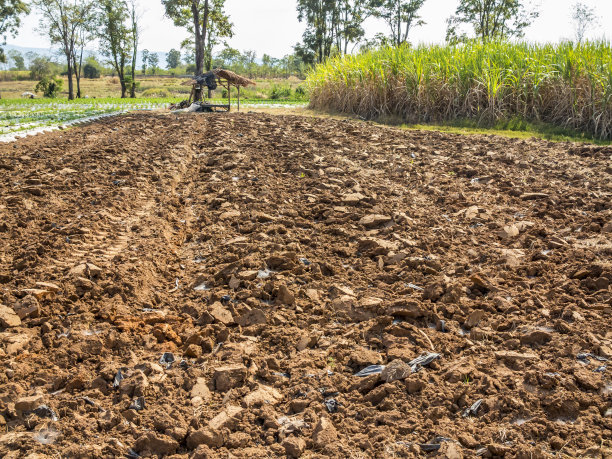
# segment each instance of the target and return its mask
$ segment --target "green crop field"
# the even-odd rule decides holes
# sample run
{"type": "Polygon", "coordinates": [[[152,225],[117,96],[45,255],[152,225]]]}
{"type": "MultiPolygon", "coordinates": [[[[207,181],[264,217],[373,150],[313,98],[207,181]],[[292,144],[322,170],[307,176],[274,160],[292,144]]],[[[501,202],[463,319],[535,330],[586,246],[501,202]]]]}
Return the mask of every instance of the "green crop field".
{"type": "Polygon", "coordinates": [[[469,120],[481,126],[489,126],[508,120],[519,119],[532,122],[541,122],[587,134],[597,139],[612,140],[612,54],[609,42],[591,42],[580,45],[569,43],[550,45],[472,42],[458,45],[386,48],[354,56],[350,55],[331,59],[313,70],[307,80],[312,108],[358,115],[370,119],[395,116],[408,123],[438,123],[460,120],[469,120]]]}
{"type": "MultiPolygon", "coordinates": [[[[93,120],[104,116],[113,115],[136,110],[152,110],[168,108],[171,104],[181,101],[180,97],[167,98],[127,99],[115,98],[67,100],[63,99],[0,99],[0,141],[13,140],[17,135],[34,134],[85,121],[93,120]]],[[[255,107],[288,108],[303,105],[301,101],[289,101],[246,99],[241,101],[241,107],[247,109],[255,107]]],[[[215,103],[223,103],[223,99],[211,99],[215,103]]],[[[236,107],[236,101],[232,100],[232,106],[236,107]]]]}

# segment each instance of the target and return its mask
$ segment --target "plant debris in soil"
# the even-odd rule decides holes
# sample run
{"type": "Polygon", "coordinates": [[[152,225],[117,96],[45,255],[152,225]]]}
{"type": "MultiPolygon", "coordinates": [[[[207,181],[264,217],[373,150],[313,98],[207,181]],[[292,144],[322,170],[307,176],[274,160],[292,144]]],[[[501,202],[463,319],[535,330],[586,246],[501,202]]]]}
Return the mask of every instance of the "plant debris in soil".
{"type": "Polygon", "coordinates": [[[24,139],[0,147],[0,456],[11,459],[30,454],[64,457],[411,457],[433,453],[444,457],[598,457],[610,455],[612,424],[612,383],[603,363],[612,357],[612,148],[390,129],[357,122],[243,113],[211,115],[130,114],[59,132],[24,139]]]}

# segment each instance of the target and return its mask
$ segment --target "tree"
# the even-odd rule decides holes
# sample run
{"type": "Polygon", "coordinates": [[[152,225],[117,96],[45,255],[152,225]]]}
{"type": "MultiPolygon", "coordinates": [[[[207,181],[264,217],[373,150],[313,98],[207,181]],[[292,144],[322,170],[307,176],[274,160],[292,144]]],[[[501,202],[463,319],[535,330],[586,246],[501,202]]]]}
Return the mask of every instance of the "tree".
{"type": "Polygon", "coordinates": [[[159,55],[156,53],[151,53],[149,56],[148,60],[149,68],[150,68],[153,75],[155,75],[157,69],[159,64],[159,55]]]}
{"type": "MultiPolygon", "coordinates": [[[[195,54],[196,72],[198,75],[204,73],[206,42],[209,23],[208,19],[210,12],[210,0],[161,0],[165,8],[165,13],[167,17],[173,20],[175,26],[187,28],[189,32],[194,34],[195,54]]],[[[198,90],[195,95],[196,100],[202,99],[202,90],[198,90]]]]}
{"type": "Polygon", "coordinates": [[[80,82],[83,69],[83,56],[86,45],[95,38],[93,27],[89,27],[95,23],[94,6],[92,1],[86,3],[86,7],[81,11],[87,16],[83,18],[83,24],[77,29],[77,33],[75,43],[72,54],[74,72],[77,85],[77,98],[81,98],[81,91],[80,82]]]}
{"type": "Polygon", "coordinates": [[[418,12],[422,7],[426,0],[372,0],[372,8],[375,16],[384,20],[390,28],[391,32],[391,43],[396,46],[406,43],[410,32],[413,27],[425,24],[418,12]]]}
{"type": "Polygon", "coordinates": [[[183,52],[183,61],[185,65],[189,66],[193,65],[195,70],[195,48],[193,40],[187,39],[181,43],[181,49],[183,52]]]}
{"type": "Polygon", "coordinates": [[[241,60],[241,54],[239,50],[226,46],[217,56],[217,58],[220,62],[221,66],[226,68],[233,67],[237,64],[239,64],[241,60]]]}
{"type": "Polygon", "coordinates": [[[595,8],[587,5],[581,2],[577,2],[572,7],[572,18],[574,22],[575,35],[577,43],[582,43],[589,27],[596,28],[599,26],[599,18],[597,17],[595,8]]]}
{"type": "Polygon", "coordinates": [[[527,9],[523,4],[522,0],[461,0],[453,16],[448,19],[447,41],[456,41],[467,37],[465,33],[459,34],[459,27],[464,24],[471,25],[476,36],[485,42],[497,39],[507,39],[515,37],[519,38],[524,35],[524,30],[540,15],[536,9],[527,9]]]}
{"type": "Polygon", "coordinates": [[[127,97],[127,85],[130,79],[126,79],[126,66],[130,64],[132,59],[132,30],[129,24],[126,23],[126,19],[130,17],[127,3],[122,0],[100,0],[98,8],[98,36],[100,40],[100,51],[117,73],[121,87],[121,98],[127,97]]]}
{"type": "Polygon", "coordinates": [[[68,70],[68,99],[74,99],[74,87],[72,78],[74,69],[74,54],[80,32],[82,28],[87,27],[86,22],[90,15],[87,13],[90,9],[89,3],[78,0],[33,0],[32,5],[36,6],[38,14],[40,15],[40,32],[48,36],[52,44],[59,44],[66,59],[68,70]]]}
{"type": "Polygon", "coordinates": [[[297,0],[298,21],[307,23],[307,27],[303,35],[303,44],[299,44],[295,46],[295,52],[308,64],[321,63],[331,55],[335,44],[338,16],[338,11],[335,0],[297,0]]]}
{"type": "Polygon", "coordinates": [[[247,50],[242,53],[241,62],[243,67],[248,74],[250,78],[252,78],[256,69],[257,65],[256,63],[257,57],[256,51],[252,50],[247,50]]]}
{"type": "Polygon", "coordinates": [[[10,50],[8,54],[8,55],[10,59],[13,63],[13,68],[18,71],[21,71],[26,70],[25,61],[23,56],[19,51],[15,50],[10,50]]]}
{"type": "Polygon", "coordinates": [[[45,97],[52,98],[56,98],[58,93],[62,90],[63,82],[60,78],[54,77],[44,76],[39,82],[35,88],[35,92],[42,92],[45,97]]]}
{"type": "Polygon", "coordinates": [[[6,44],[7,35],[15,36],[19,29],[21,22],[21,16],[29,14],[30,9],[26,2],[19,0],[0,0],[0,35],[1,39],[0,54],[0,63],[6,63],[6,57],[2,46],[6,44]]]}
{"type": "Polygon", "coordinates": [[[136,68],[140,31],[139,24],[140,18],[136,10],[136,5],[135,0],[130,0],[129,8],[130,16],[131,42],[132,51],[131,70],[131,76],[130,97],[135,99],[137,86],[136,79],[136,68]]]}
{"type": "Polygon", "coordinates": [[[208,18],[207,37],[206,43],[204,67],[208,71],[212,69],[213,50],[214,46],[220,44],[222,38],[231,38],[233,35],[233,24],[230,22],[229,17],[224,11],[224,6],[225,0],[211,0],[210,11],[208,18]]]}
{"type": "Polygon", "coordinates": [[[168,70],[169,69],[173,69],[177,68],[180,64],[181,58],[181,52],[175,49],[171,49],[167,55],[166,61],[168,70]]]}
{"type": "Polygon", "coordinates": [[[150,53],[148,49],[143,49],[142,54],[141,52],[142,66],[142,74],[145,75],[146,73],[147,66],[150,53]]]}
{"type": "Polygon", "coordinates": [[[336,30],[337,49],[344,54],[348,54],[348,45],[351,43],[357,43],[366,35],[362,25],[365,20],[372,14],[372,7],[367,1],[361,0],[338,0],[336,3],[337,13],[336,30]]]}
{"type": "Polygon", "coordinates": [[[54,74],[53,64],[49,58],[45,56],[41,56],[37,55],[34,56],[30,55],[30,63],[29,67],[30,73],[30,79],[35,80],[40,80],[45,77],[49,77],[54,74]]]}
{"type": "Polygon", "coordinates": [[[90,63],[86,63],[83,68],[83,74],[84,78],[91,79],[96,79],[100,78],[100,73],[101,75],[99,68],[94,65],[90,63]]]}

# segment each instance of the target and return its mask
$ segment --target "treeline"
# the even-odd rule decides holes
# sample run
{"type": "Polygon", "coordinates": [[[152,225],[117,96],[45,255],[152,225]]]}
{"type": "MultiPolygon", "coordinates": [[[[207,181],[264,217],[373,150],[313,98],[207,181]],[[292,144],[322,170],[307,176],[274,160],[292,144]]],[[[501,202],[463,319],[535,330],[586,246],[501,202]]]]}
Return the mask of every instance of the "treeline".
{"type": "MultiPolygon", "coordinates": [[[[319,64],[334,56],[352,54],[390,46],[398,47],[410,43],[410,34],[415,28],[425,24],[420,12],[425,4],[434,4],[435,0],[297,0],[298,19],[307,25],[302,42],[295,46],[296,55],[306,64],[319,64]],[[369,18],[377,18],[387,25],[389,33],[368,38],[362,24],[369,18]]],[[[539,15],[537,2],[522,0],[460,0],[453,14],[446,18],[446,42],[451,45],[476,39],[483,43],[522,38],[525,31],[539,15]]],[[[582,43],[589,32],[596,30],[599,24],[599,19],[594,8],[578,0],[571,7],[570,12],[574,27],[573,33],[576,43],[582,43]]]]}
{"type": "MultiPolygon", "coordinates": [[[[286,78],[293,76],[304,78],[308,67],[295,55],[288,55],[280,59],[274,58],[265,53],[260,59],[255,51],[240,51],[230,47],[225,47],[213,56],[212,66],[225,68],[252,78],[286,78]]],[[[5,64],[12,73],[5,73],[0,79],[9,80],[34,80],[55,75],[68,76],[68,70],[66,65],[51,57],[30,52],[23,54],[16,50],[10,50],[7,54],[5,64]]],[[[145,49],[139,55],[136,77],[144,75],[174,75],[178,76],[195,74],[196,68],[192,56],[187,53],[183,55],[180,51],[173,49],[166,56],[166,62],[161,62],[159,53],[152,53],[145,49]]],[[[103,76],[117,76],[116,70],[99,59],[89,52],[83,61],[82,70],[82,78],[94,79],[103,76]]]]}
{"type": "MultiPolygon", "coordinates": [[[[235,35],[235,27],[225,9],[225,0],[161,0],[166,16],[189,34],[178,49],[173,49],[167,54],[166,63],[160,63],[158,54],[144,50],[140,53],[140,13],[135,0],[2,0],[3,19],[0,23],[0,37],[16,34],[22,17],[34,9],[41,18],[39,29],[61,52],[68,81],[69,98],[81,97],[80,82],[89,63],[85,48],[96,42],[102,59],[98,69],[110,68],[120,81],[122,97],[135,96],[137,72],[156,74],[164,64],[173,73],[200,74],[215,67],[221,66],[252,77],[286,77],[290,75],[303,76],[308,69],[335,56],[363,52],[383,46],[398,46],[408,43],[413,29],[424,24],[421,12],[424,5],[435,0],[297,0],[297,16],[306,26],[302,41],[294,46],[294,53],[279,59],[266,55],[259,59],[254,51],[239,51],[228,46],[227,40],[235,35]],[[368,37],[362,24],[369,18],[375,18],[387,24],[389,33],[368,37]]],[[[453,14],[447,18],[446,41],[451,44],[476,38],[482,42],[520,38],[539,13],[524,0],[460,0],[453,14]]],[[[597,18],[592,8],[578,2],[573,6],[576,40],[580,42],[597,18]]],[[[22,58],[13,53],[10,57],[18,70],[25,66],[22,58]]],[[[0,47],[0,62],[5,62],[7,57],[0,47]]]]}
{"type": "MultiPolygon", "coordinates": [[[[290,76],[304,77],[308,66],[295,55],[287,55],[282,58],[278,59],[266,54],[260,59],[255,51],[249,50],[242,52],[234,48],[227,46],[212,56],[212,60],[206,69],[221,67],[252,78],[286,78],[290,76]]],[[[166,56],[166,69],[175,75],[184,74],[193,74],[197,72],[192,53],[187,52],[183,53],[173,48],[166,56]]],[[[151,68],[150,62],[146,64],[147,53],[143,55],[142,74],[152,74],[159,73],[159,69],[151,68]]]]}
{"type": "MultiPolygon", "coordinates": [[[[296,53],[306,64],[319,64],[336,55],[353,54],[357,51],[365,51],[383,46],[398,46],[409,43],[409,35],[414,28],[425,24],[419,12],[428,0],[298,0],[297,12],[299,20],[306,23],[307,28],[303,36],[303,42],[295,46],[296,53]],[[363,25],[364,21],[372,17],[381,20],[388,26],[389,34],[379,34],[374,37],[367,38],[363,25]]],[[[467,39],[469,34],[464,26],[473,26],[475,35],[480,37],[484,40],[509,38],[522,36],[524,29],[539,15],[536,9],[526,7],[521,0],[461,0],[454,14],[447,19],[446,39],[451,43],[467,39]]]]}

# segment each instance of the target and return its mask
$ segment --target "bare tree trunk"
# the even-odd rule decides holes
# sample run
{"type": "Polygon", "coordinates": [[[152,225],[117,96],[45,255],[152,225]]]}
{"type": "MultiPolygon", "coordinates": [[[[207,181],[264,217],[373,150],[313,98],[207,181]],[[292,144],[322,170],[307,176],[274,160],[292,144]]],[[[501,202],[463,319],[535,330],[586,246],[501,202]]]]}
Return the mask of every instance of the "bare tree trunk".
{"type": "Polygon", "coordinates": [[[77,62],[75,54],[73,52],[72,56],[73,64],[73,71],[75,76],[77,89],[76,98],[78,99],[82,97],[81,92],[80,84],[81,68],[80,62],[77,62]]]}
{"type": "MultiPolygon", "coordinates": [[[[192,0],[192,12],[194,20],[196,63],[196,74],[199,75],[204,73],[205,59],[205,51],[207,30],[207,26],[209,11],[209,0],[205,0],[203,16],[202,21],[200,21],[200,11],[198,7],[199,2],[192,0]]],[[[202,87],[196,91],[195,96],[196,101],[202,99],[202,87]]]]}
{"type": "Polygon", "coordinates": [[[68,78],[69,94],[68,99],[70,100],[74,100],[74,86],[72,76],[73,78],[73,73],[72,56],[70,52],[69,52],[67,53],[66,54],[67,58],[68,70],[68,78]]]}
{"type": "Polygon", "coordinates": [[[135,3],[131,3],[132,34],[133,52],[131,67],[131,74],[132,82],[130,92],[130,98],[136,98],[136,63],[138,52],[139,37],[138,20],[135,9],[136,7],[135,3]]]}

